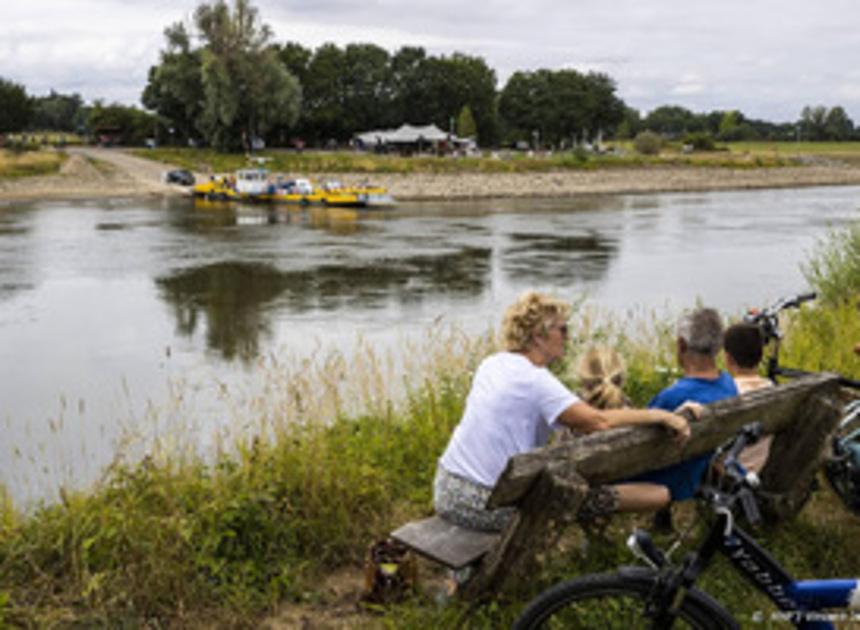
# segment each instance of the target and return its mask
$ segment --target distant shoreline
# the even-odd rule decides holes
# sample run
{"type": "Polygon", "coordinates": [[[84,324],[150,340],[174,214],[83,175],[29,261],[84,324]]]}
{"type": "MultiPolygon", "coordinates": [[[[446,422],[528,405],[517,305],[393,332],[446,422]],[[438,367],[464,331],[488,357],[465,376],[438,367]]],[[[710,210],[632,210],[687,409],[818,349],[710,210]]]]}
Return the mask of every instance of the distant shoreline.
{"type": "MultiPolygon", "coordinates": [[[[395,199],[402,201],[447,201],[504,198],[559,198],[587,194],[626,194],[672,192],[697,192],[838,185],[860,185],[860,166],[831,162],[805,166],[741,168],[690,166],[664,166],[630,167],[521,173],[486,173],[332,174],[331,178],[350,184],[367,181],[387,187],[395,199]]],[[[170,166],[133,156],[121,150],[78,148],[70,151],[71,156],[59,174],[0,181],[0,202],[5,203],[47,200],[117,198],[156,196],[175,196],[187,194],[187,189],[162,182],[162,175],[170,166]],[[92,161],[109,166],[98,169],[92,161]]],[[[326,174],[315,174],[313,178],[326,179],[326,174]]]]}

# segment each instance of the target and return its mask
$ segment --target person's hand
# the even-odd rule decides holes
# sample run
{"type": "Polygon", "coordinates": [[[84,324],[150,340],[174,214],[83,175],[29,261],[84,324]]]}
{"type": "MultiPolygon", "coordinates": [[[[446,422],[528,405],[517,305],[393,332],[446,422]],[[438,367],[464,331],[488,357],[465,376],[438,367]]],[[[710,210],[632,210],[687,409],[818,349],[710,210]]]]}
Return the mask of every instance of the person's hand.
{"type": "Polygon", "coordinates": [[[860,355],[860,342],[859,342],[854,345],[853,350],[854,353],[860,355]]]}
{"type": "Polygon", "coordinates": [[[689,400],[683,403],[674,410],[674,413],[682,415],[691,421],[697,420],[701,419],[702,414],[704,410],[704,406],[697,402],[689,400]]]}
{"type": "Polygon", "coordinates": [[[667,413],[663,418],[663,424],[673,432],[675,441],[681,445],[685,444],[691,435],[691,431],[689,423],[685,417],[676,413],[667,413]]]}

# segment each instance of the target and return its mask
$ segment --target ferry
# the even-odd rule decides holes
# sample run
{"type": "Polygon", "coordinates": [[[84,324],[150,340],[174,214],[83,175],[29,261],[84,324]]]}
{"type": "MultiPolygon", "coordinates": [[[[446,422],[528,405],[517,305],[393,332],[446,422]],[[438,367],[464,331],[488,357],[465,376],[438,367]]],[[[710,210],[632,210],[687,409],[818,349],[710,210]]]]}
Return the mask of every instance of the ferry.
{"type": "Polygon", "coordinates": [[[309,179],[303,178],[286,179],[279,177],[273,181],[265,168],[237,170],[233,175],[221,175],[193,187],[192,195],[199,198],[228,201],[238,200],[307,205],[317,205],[360,208],[393,206],[394,200],[384,187],[367,184],[347,187],[334,180],[326,181],[320,186],[315,186],[309,179]]]}

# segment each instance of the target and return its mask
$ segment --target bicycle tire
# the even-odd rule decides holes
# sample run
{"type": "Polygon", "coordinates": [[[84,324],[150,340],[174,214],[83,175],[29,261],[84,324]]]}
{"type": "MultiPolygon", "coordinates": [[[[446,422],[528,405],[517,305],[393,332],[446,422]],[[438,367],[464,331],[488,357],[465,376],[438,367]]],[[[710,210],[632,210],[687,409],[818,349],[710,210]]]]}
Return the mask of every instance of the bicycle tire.
{"type": "MultiPolygon", "coordinates": [[[[562,582],[543,592],[530,602],[513,626],[513,630],[550,630],[556,628],[592,628],[596,629],[621,628],[625,630],[652,627],[654,621],[644,616],[644,604],[656,581],[656,573],[647,569],[631,568],[617,572],[589,575],[562,582]]],[[[691,589],[684,599],[673,627],[715,630],[740,628],[737,623],[722,606],[709,596],[699,590],[691,589]]]]}

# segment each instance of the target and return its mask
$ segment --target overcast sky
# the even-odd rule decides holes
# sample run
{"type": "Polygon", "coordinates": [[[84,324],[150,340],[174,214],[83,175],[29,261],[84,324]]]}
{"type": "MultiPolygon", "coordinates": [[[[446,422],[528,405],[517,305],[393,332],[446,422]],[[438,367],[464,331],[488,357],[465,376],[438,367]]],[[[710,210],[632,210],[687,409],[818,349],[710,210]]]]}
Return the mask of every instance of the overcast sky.
{"type": "MultiPolygon", "coordinates": [[[[747,116],[779,122],[795,121],[804,105],[843,106],[856,124],[860,124],[860,4],[855,0],[430,0],[255,0],[262,19],[272,27],[277,41],[295,41],[312,49],[323,43],[376,43],[392,52],[404,45],[420,45],[434,55],[458,52],[482,56],[497,73],[499,90],[513,71],[570,68],[605,72],[617,81],[619,97],[645,113],[660,105],[678,104],[697,112],[737,108],[747,116]]],[[[188,21],[199,0],[6,0],[0,20],[0,77],[23,84],[30,94],[79,92],[85,99],[138,104],[150,66],[158,62],[165,27],[177,21],[188,21]]]]}

